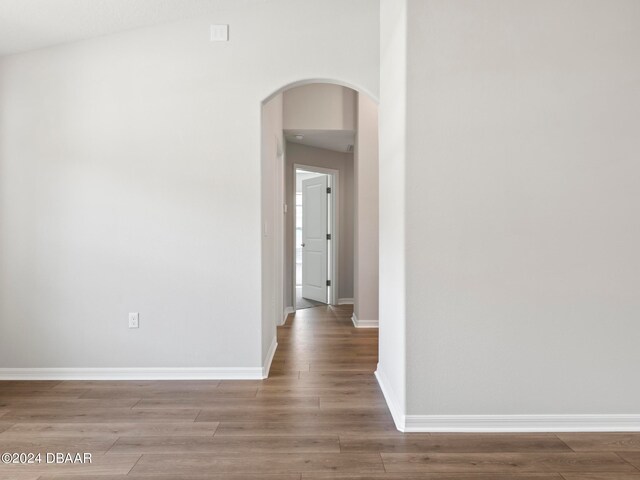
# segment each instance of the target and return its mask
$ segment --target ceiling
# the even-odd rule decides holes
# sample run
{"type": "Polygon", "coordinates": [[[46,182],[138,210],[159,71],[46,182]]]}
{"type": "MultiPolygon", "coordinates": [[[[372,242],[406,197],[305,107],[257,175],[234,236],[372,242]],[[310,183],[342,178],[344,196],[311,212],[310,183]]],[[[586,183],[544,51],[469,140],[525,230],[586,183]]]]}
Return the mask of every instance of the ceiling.
{"type": "Polygon", "coordinates": [[[210,14],[251,3],[263,2],[266,0],[0,0],[0,56],[27,51],[114,33],[135,28],[148,26],[210,14]]]}
{"type": "Polygon", "coordinates": [[[355,141],[355,132],[350,130],[284,130],[286,141],[294,143],[341,152],[347,152],[350,145],[354,145],[355,141]],[[302,139],[296,138],[296,135],[302,135],[302,139]]]}

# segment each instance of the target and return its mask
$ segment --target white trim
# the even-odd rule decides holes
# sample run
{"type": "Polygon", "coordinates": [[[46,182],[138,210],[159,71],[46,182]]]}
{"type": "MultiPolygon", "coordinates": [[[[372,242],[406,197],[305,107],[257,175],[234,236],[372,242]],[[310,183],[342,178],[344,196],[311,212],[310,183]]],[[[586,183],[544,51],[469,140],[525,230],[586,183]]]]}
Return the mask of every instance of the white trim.
{"type": "Polygon", "coordinates": [[[285,308],[283,314],[283,318],[279,325],[280,326],[284,325],[289,315],[295,313],[295,311],[293,307],[291,306],[289,306],[285,308]]]}
{"type": "Polygon", "coordinates": [[[358,319],[355,313],[355,311],[352,315],[351,319],[353,324],[356,328],[378,328],[379,326],[379,321],[377,320],[364,320],[358,319]]]}
{"type": "Polygon", "coordinates": [[[270,367],[278,345],[275,336],[267,355],[264,367],[226,367],[218,368],[214,367],[158,368],[0,368],[0,380],[260,380],[268,377],[270,367]]]}
{"type": "Polygon", "coordinates": [[[352,298],[338,298],[337,304],[340,305],[350,305],[354,304],[354,299],[352,298]]]}
{"type": "Polygon", "coordinates": [[[274,336],[272,343],[270,347],[261,373],[262,375],[262,379],[268,378],[269,373],[272,362],[278,345],[276,336],[274,336]]]}
{"type": "Polygon", "coordinates": [[[423,432],[475,433],[486,432],[490,433],[507,432],[517,433],[538,432],[640,432],[640,414],[585,414],[513,415],[405,415],[399,408],[398,403],[390,387],[387,378],[378,365],[375,375],[383,394],[397,429],[402,432],[414,433],[423,432]]]}
{"type": "Polygon", "coordinates": [[[158,368],[0,368],[0,380],[246,380],[263,379],[264,368],[258,367],[203,367],[163,368],[158,368]]]}
{"type": "Polygon", "coordinates": [[[405,415],[399,408],[398,403],[389,385],[386,375],[380,370],[379,363],[375,372],[374,373],[384,397],[393,419],[397,429],[402,432],[404,432],[405,424],[405,415]]]}
{"type": "Polygon", "coordinates": [[[406,415],[402,431],[407,432],[552,432],[640,432],[640,414],[560,414],[558,415],[406,415]]]}

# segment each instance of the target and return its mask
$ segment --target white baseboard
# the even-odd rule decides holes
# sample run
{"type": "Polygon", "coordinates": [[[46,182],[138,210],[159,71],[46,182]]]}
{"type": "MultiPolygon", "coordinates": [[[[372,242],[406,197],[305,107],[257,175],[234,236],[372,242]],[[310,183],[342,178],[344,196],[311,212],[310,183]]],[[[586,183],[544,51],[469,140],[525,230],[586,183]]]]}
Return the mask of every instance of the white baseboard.
{"type": "Polygon", "coordinates": [[[163,368],[0,368],[0,380],[260,380],[268,377],[270,367],[278,345],[275,337],[269,350],[263,367],[226,367],[219,368],[211,367],[163,368]]]}
{"type": "Polygon", "coordinates": [[[272,362],[278,345],[276,336],[274,336],[273,340],[266,357],[264,365],[262,369],[262,379],[268,378],[269,373],[272,362]]]}
{"type": "Polygon", "coordinates": [[[584,414],[526,415],[406,415],[401,411],[399,403],[389,385],[388,379],[378,365],[375,375],[379,384],[397,429],[402,432],[413,433],[447,432],[452,433],[491,433],[564,432],[640,432],[640,414],[584,414]]]}
{"type": "Polygon", "coordinates": [[[389,382],[385,374],[383,373],[378,363],[375,375],[393,419],[397,429],[402,432],[404,432],[405,417],[404,413],[401,409],[398,401],[389,385],[389,382]]]}
{"type": "Polygon", "coordinates": [[[347,305],[354,304],[354,299],[352,298],[339,298],[337,304],[340,305],[347,305]]]}
{"type": "Polygon", "coordinates": [[[213,367],[188,367],[184,368],[0,368],[0,380],[255,380],[264,379],[264,369],[260,367],[223,367],[219,368],[213,367]]]}
{"type": "Polygon", "coordinates": [[[379,320],[362,320],[358,319],[355,313],[355,311],[352,315],[351,319],[353,324],[356,328],[378,328],[379,324],[379,320]]]}
{"type": "Polygon", "coordinates": [[[289,315],[295,313],[295,311],[293,307],[291,306],[285,308],[283,314],[283,318],[279,326],[281,326],[285,324],[287,319],[289,315]]]}
{"type": "Polygon", "coordinates": [[[559,414],[557,415],[406,415],[404,427],[401,431],[408,432],[636,432],[640,431],[640,415],[598,414],[559,414]]]}

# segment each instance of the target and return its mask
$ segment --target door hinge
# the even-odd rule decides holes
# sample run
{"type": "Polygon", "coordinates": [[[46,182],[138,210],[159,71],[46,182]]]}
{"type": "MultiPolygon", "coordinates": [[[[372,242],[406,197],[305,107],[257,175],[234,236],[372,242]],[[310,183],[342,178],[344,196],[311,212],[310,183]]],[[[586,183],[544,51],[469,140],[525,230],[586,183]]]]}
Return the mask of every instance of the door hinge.
{"type": "Polygon", "coordinates": [[[331,280],[327,280],[326,282],[326,286],[331,286],[331,280]]]}
{"type": "Polygon", "coordinates": [[[332,237],[330,233],[328,233],[326,237],[328,239],[326,240],[331,240],[332,237]]]}
{"type": "Polygon", "coordinates": [[[327,194],[330,194],[331,192],[331,187],[327,187],[327,194]]]}

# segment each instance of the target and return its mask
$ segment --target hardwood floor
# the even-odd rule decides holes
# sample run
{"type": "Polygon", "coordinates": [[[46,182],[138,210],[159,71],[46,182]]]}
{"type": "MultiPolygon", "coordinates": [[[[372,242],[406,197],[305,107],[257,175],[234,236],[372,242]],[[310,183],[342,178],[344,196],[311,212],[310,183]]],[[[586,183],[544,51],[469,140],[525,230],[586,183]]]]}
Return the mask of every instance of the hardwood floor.
{"type": "Polygon", "coordinates": [[[0,382],[0,453],[91,452],[94,463],[85,465],[0,465],[0,480],[47,480],[72,478],[86,480],[184,479],[189,480],[319,480],[323,479],[438,480],[640,480],[640,434],[402,434],[396,430],[373,374],[377,361],[377,329],[355,329],[350,322],[350,307],[319,307],[300,311],[278,330],[279,345],[268,380],[252,381],[0,382]]]}

